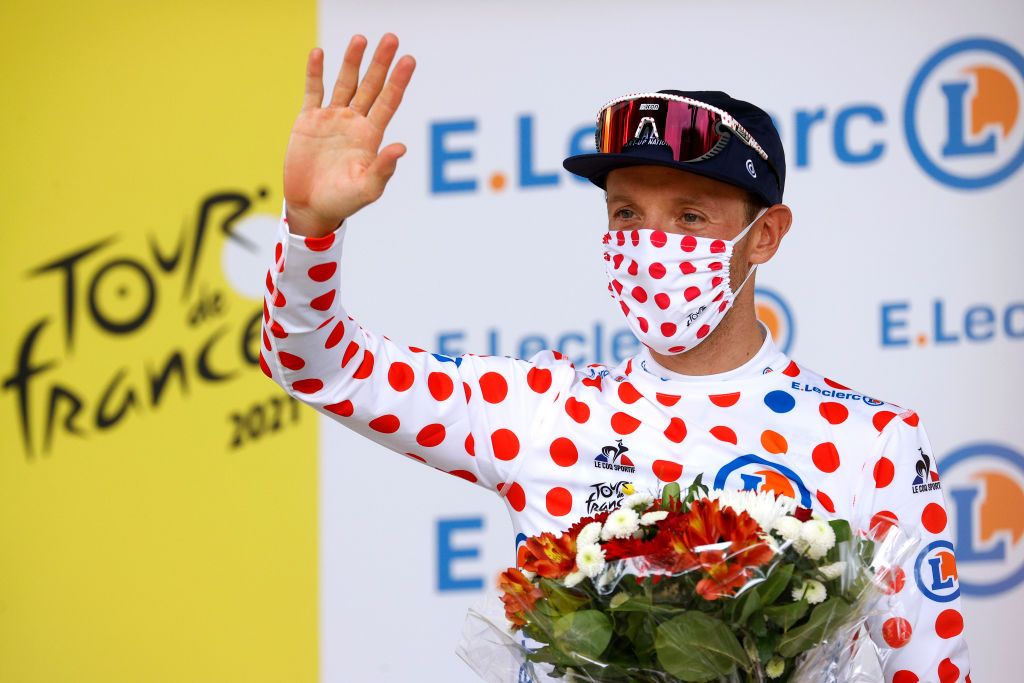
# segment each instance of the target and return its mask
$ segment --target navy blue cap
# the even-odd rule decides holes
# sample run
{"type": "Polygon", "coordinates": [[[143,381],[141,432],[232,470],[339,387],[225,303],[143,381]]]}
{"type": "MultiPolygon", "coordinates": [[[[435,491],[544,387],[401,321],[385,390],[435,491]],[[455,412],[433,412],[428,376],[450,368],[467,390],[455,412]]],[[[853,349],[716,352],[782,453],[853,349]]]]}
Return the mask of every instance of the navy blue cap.
{"type": "Polygon", "coordinates": [[[733,135],[723,149],[712,157],[696,162],[677,162],[672,159],[671,149],[658,139],[644,145],[642,140],[636,141],[620,153],[613,154],[591,153],[572,156],[563,160],[563,167],[572,173],[586,178],[604,190],[607,173],[616,168],[641,165],[658,165],[671,167],[719,180],[750,191],[770,205],[782,202],[786,169],[784,152],[780,136],[769,115],[754,104],[732,98],[722,91],[695,91],[661,90],[660,93],[681,96],[700,101],[727,112],[737,120],[763,149],[772,163],[765,162],[755,150],[733,135]]]}

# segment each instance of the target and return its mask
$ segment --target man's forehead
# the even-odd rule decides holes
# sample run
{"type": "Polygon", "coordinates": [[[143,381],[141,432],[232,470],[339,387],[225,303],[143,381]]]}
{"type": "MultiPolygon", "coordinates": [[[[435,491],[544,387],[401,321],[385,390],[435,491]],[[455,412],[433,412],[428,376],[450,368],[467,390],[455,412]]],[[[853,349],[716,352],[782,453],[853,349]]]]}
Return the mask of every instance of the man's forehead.
{"type": "Polygon", "coordinates": [[[704,176],[661,166],[643,165],[616,169],[609,173],[606,184],[605,200],[609,202],[635,198],[639,195],[657,193],[660,197],[682,202],[716,203],[741,200],[746,196],[743,190],[727,183],[704,176]]]}

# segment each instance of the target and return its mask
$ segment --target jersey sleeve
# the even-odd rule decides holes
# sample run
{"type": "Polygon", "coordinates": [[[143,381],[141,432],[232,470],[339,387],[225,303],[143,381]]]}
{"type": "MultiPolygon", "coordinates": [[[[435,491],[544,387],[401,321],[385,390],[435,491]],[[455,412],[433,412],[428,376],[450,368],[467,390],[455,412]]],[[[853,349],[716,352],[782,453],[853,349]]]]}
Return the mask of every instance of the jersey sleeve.
{"type": "Polygon", "coordinates": [[[970,666],[957,576],[955,552],[939,474],[927,435],[918,415],[911,410],[892,418],[879,435],[873,457],[867,461],[862,483],[857,493],[855,525],[879,539],[884,539],[891,527],[898,527],[900,536],[917,541],[892,568],[883,572],[881,584],[885,594],[876,604],[868,624],[872,640],[880,647],[884,658],[884,679],[886,683],[908,683],[912,681],[951,683],[970,680],[970,666]]]}
{"type": "Polygon", "coordinates": [[[553,352],[541,352],[528,361],[504,357],[467,355],[453,358],[398,344],[361,326],[342,306],[341,278],[343,242],[347,227],[344,223],[324,237],[308,238],[290,233],[283,201],[273,262],[266,275],[260,363],[263,372],[292,396],[341,424],[398,453],[505,495],[515,496],[508,483],[522,462],[519,456],[552,409],[562,389],[576,375],[571,363],[553,352]]]}

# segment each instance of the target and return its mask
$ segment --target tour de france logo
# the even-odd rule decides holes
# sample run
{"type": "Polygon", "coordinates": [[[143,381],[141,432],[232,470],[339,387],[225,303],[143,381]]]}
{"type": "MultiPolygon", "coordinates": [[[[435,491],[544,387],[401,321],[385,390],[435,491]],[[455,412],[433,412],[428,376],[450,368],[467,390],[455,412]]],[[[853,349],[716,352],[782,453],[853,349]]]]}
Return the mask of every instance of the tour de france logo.
{"type": "Polygon", "coordinates": [[[930,517],[932,524],[947,530],[955,546],[955,562],[952,548],[947,541],[936,541],[919,551],[915,569],[917,582],[924,595],[937,602],[950,601],[961,593],[970,596],[994,596],[1011,590],[1024,581],[1024,455],[1005,444],[982,442],[964,446],[944,457],[939,464],[949,517],[930,517]]]}
{"type": "Polygon", "coordinates": [[[969,38],[947,45],[928,58],[915,75],[907,94],[904,112],[904,127],[909,148],[916,162],[934,179],[946,185],[960,189],[980,189],[997,184],[1014,174],[1024,162],[1024,124],[1020,106],[1024,97],[1024,56],[1008,44],[991,39],[969,38]]]}

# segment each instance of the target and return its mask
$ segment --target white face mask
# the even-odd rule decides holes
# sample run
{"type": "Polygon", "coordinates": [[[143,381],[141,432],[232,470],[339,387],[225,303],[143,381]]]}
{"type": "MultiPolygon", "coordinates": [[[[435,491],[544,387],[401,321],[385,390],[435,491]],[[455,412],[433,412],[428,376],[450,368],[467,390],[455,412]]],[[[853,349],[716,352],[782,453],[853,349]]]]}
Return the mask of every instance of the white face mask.
{"type": "Polygon", "coordinates": [[[735,298],[756,268],[756,263],[734,293],[731,288],[729,270],[734,247],[765,212],[765,207],[732,241],[669,233],[652,229],[607,232],[603,237],[604,255],[612,296],[619,304],[634,335],[649,348],[662,354],[671,355],[691,350],[710,334],[724,317],[735,298]]]}

